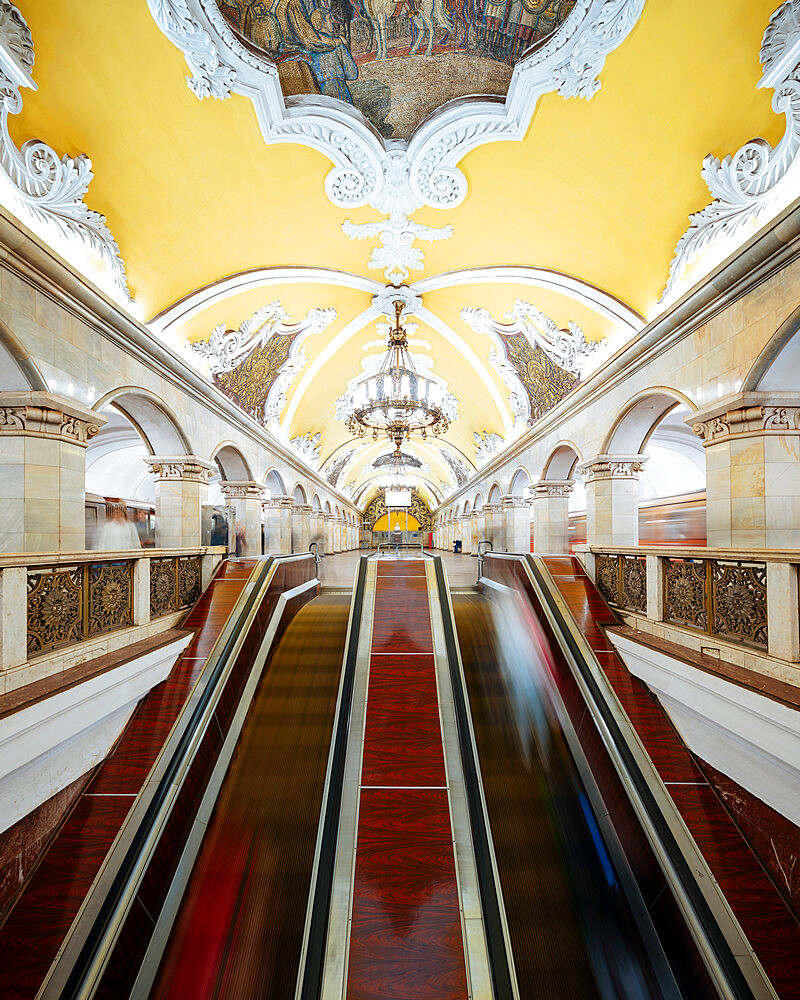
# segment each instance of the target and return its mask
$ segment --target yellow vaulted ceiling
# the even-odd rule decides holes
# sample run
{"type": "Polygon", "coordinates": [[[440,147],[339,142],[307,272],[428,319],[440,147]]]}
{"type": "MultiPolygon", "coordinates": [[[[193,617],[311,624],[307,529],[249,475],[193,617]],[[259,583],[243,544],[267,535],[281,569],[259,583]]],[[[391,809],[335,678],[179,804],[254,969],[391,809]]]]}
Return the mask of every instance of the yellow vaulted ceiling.
{"type": "MultiPolygon", "coordinates": [[[[756,135],[777,143],[785,122],[771,110],[772,90],[758,90],[760,37],[778,0],[650,0],[630,36],[607,58],[600,91],[592,101],[566,100],[552,93],[541,99],[524,142],[486,145],[467,155],[460,165],[470,183],[466,201],[453,211],[419,210],[414,221],[454,228],[452,239],[424,245],[425,269],[410,280],[486,265],[529,265],[562,271],[602,289],[648,319],[655,313],[675,244],[687,226],[687,216],[709,201],[700,171],[705,154],[727,155],[756,135]]],[[[88,153],[95,169],[86,204],[105,214],[126,264],[130,288],[145,316],[155,316],[195,290],[243,270],[294,265],[335,269],[383,281],[366,263],[374,241],[350,241],[340,229],[346,216],[359,223],[379,218],[372,208],[344,212],[329,201],[322,185],[331,165],[323,154],[299,145],[265,145],[249,99],[199,100],[187,89],[185,57],[161,34],[143,0],[17,0],[34,36],[36,92],[23,91],[23,112],[10,121],[16,143],[39,137],[62,154],[88,153]]],[[[416,335],[430,342],[435,368],[460,401],[460,416],[447,437],[472,460],[474,431],[502,433],[509,420],[508,389],[488,362],[490,339],[469,329],[459,317],[462,306],[487,307],[497,320],[520,299],[531,302],[562,326],[578,321],[589,339],[616,336],[612,322],[567,296],[525,285],[483,283],[426,292],[423,305],[456,336],[449,339],[423,321],[416,335]],[[480,359],[479,372],[458,342],[480,359]],[[490,382],[504,403],[500,409],[487,387],[490,382]]],[[[336,323],[305,342],[309,366],[370,303],[371,294],[316,280],[299,285],[277,280],[273,285],[230,296],[169,331],[172,339],[204,340],[218,322],[234,329],[260,306],[278,298],[295,321],[315,306],[334,306],[336,323]]],[[[286,436],[320,432],[323,461],[348,438],[333,414],[335,399],[359,370],[365,341],[376,339],[374,320],[329,356],[305,391],[299,375],[288,394],[286,436]]],[[[447,469],[436,467],[433,479],[446,478],[447,469]]]]}

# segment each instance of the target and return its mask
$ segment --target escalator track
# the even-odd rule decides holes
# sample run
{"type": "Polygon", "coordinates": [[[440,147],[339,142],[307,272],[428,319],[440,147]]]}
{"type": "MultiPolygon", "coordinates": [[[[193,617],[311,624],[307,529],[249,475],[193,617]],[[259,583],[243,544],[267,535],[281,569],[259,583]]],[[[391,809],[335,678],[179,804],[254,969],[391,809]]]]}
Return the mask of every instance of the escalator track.
{"type": "Polygon", "coordinates": [[[150,995],[158,999],[191,997],[196,1000],[245,997],[278,1000],[294,998],[301,953],[321,806],[348,622],[349,598],[343,594],[316,597],[296,614],[272,653],[261,680],[215,808],[150,995]]]}

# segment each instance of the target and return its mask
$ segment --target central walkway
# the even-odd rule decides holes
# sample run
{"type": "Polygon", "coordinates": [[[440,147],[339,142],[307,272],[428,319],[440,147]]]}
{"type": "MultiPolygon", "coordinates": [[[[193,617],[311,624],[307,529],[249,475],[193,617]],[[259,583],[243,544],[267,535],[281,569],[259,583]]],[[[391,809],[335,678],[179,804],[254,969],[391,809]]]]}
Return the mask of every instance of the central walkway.
{"type": "Polygon", "coordinates": [[[367,707],[363,749],[347,994],[349,1000],[407,997],[467,998],[467,988],[459,905],[425,566],[423,560],[378,562],[367,707]]]}

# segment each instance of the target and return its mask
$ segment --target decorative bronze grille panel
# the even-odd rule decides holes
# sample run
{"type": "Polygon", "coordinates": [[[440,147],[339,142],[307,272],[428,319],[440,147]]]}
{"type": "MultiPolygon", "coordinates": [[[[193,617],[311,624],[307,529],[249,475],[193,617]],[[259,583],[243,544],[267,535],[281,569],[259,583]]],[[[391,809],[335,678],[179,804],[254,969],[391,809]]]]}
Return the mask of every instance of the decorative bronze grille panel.
{"type": "Polygon", "coordinates": [[[27,575],[27,646],[28,656],[35,655],[63,646],[79,642],[84,636],[84,611],[85,603],[83,567],[76,565],[65,567],[54,567],[31,570],[27,575]]]}
{"type": "Polygon", "coordinates": [[[84,572],[88,574],[88,616],[87,631],[88,637],[92,637],[133,625],[133,561],[127,561],[108,563],[94,563],[84,567],[84,572]]]}
{"type": "Polygon", "coordinates": [[[707,564],[702,560],[664,559],[664,620],[707,632],[709,622],[707,592],[707,564]]]}
{"type": "Polygon", "coordinates": [[[620,559],[618,574],[620,595],[619,605],[624,609],[642,613],[646,613],[647,607],[647,580],[646,557],[623,555],[620,559]]]}
{"type": "Polygon", "coordinates": [[[767,647],[767,598],[766,565],[761,563],[726,562],[714,560],[712,564],[711,593],[712,622],[714,634],[750,645],[767,647]]]}
{"type": "Polygon", "coordinates": [[[151,618],[156,618],[178,610],[177,593],[177,562],[175,558],[166,558],[154,558],[150,560],[150,604],[151,618]]]}
{"type": "Polygon", "coordinates": [[[199,597],[201,592],[201,578],[202,556],[187,556],[178,558],[178,607],[183,608],[193,605],[199,597]]]}
{"type": "Polygon", "coordinates": [[[597,586],[605,600],[609,603],[615,605],[619,604],[619,556],[597,555],[595,565],[597,586]]]}

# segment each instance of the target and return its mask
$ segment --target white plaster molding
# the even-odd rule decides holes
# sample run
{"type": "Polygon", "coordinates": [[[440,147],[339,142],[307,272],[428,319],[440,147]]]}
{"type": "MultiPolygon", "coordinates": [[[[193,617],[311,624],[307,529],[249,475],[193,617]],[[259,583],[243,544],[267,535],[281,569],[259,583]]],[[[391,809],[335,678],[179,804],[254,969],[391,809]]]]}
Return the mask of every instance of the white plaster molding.
{"type": "Polygon", "coordinates": [[[177,657],[189,643],[192,635],[188,635],[21,709],[0,721],[0,833],[74,781],[106,757],[139,700],[151,689],[165,679],[177,657]]]}
{"type": "MultiPolygon", "coordinates": [[[[422,297],[413,286],[404,285],[388,285],[374,295],[372,301],[374,307],[393,322],[395,315],[395,301],[402,301],[404,317],[415,315],[422,306],[422,297]]],[[[411,333],[410,324],[405,324],[407,331],[411,333]]]]}
{"type": "MultiPolygon", "coordinates": [[[[800,34],[800,0],[787,0],[773,13],[763,38],[760,59],[764,72],[758,86],[774,88],[773,111],[786,117],[786,130],[782,139],[774,149],[764,138],[755,138],[721,161],[713,155],[707,155],[703,162],[702,174],[713,200],[710,204],[690,217],[690,225],[677,244],[662,301],[676,298],[681,292],[687,272],[693,262],[716,245],[725,257],[743,245],[758,227],[776,215],[796,198],[800,181],[800,34]]],[[[707,274],[719,260],[709,253],[704,267],[707,274]]]]}
{"type": "Polygon", "coordinates": [[[21,86],[36,89],[31,73],[34,62],[33,40],[25,20],[16,6],[7,0],[0,0],[0,176],[24,219],[35,228],[40,228],[45,239],[52,235],[67,245],[78,244],[106,264],[115,288],[127,303],[132,301],[119,248],[102,214],[88,208],[83,200],[93,176],[91,161],[86,154],[59,157],[53,148],[40,140],[29,140],[18,149],[10,134],[8,124],[9,115],[18,114],[22,108],[21,86]]]}
{"type": "Polygon", "coordinates": [[[319,432],[312,436],[310,433],[292,438],[289,443],[304,460],[315,469],[319,467],[321,433],[319,432]]]}
{"type": "Polygon", "coordinates": [[[383,269],[386,280],[399,285],[407,280],[411,270],[422,270],[424,266],[424,255],[422,249],[412,246],[417,239],[429,242],[450,239],[453,234],[452,226],[432,227],[413,222],[406,213],[392,213],[384,219],[374,222],[356,224],[347,219],[342,225],[343,232],[350,240],[379,239],[381,246],[372,250],[368,263],[370,269],[383,269]]]}
{"type": "Polygon", "coordinates": [[[487,463],[492,455],[503,447],[504,441],[500,435],[484,431],[482,432],[474,432],[473,437],[476,455],[476,465],[478,469],[487,463]]]}
{"type": "Polygon", "coordinates": [[[800,712],[785,705],[639,643],[629,637],[610,632],[609,636],[631,672],[646,683],[657,695],[688,747],[702,759],[734,780],[794,823],[800,825],[800,712]]]}
{"type": "Polygon", "coordinates": [[[564,96],[590,98],[596,93],[606,56],[624,40],[640,16],[645,0],[579,0],[561,27],[536,51],[516,65],[506,101],[491,98],[469,98],[452,101],[425,120],[408,143],[394,140],[386,144],[358,110],[326,96],[305,95],[283,99],[276,67],[268,57],[244,45],[221,14],[214,0],[147,0],[151,13],[164,34],[184,53],[192,74],[187,83],[198,97],[226,98],[232,91],[251,98],[266,142],[290,141],[303,143],[324,152],[335,165],[324,181],[326,192],[335,205],[353,207],[369,204],[386,215],[406,216],[423,205],[449,209],[463,202],[468,183],[456,164],[471,150],[486,142],[524,138],[540,95],[557,89],[564,96]]]}
{"type": "Polygon", "coordinates": [[[646,325],[643,316],[607,292],[581,279],[550,269],[524,265],[490,265],[442,273],[415,281],[414,287],[420,295],[448,288],[484,284],[526,285],[555,292],[573,300],[614,324],[626,341],[636,336],[646,325]]]}
{"type": "Polygon", "coordinates": [[[300,335],[302,340],[311,335],[322,332],[336,317],[336,310],[332,308],[312,308],[303,319],[293,324],[286,321],[290,318],[279,301],[274,301],[257,310],[234,331],[227,329],[224,323],[218,324],[211,333],[209,340],[191,343],[191,350],[210,360],[210,373],[215,374],[231,371],[250,353],[273,336],[300,335]]]}

